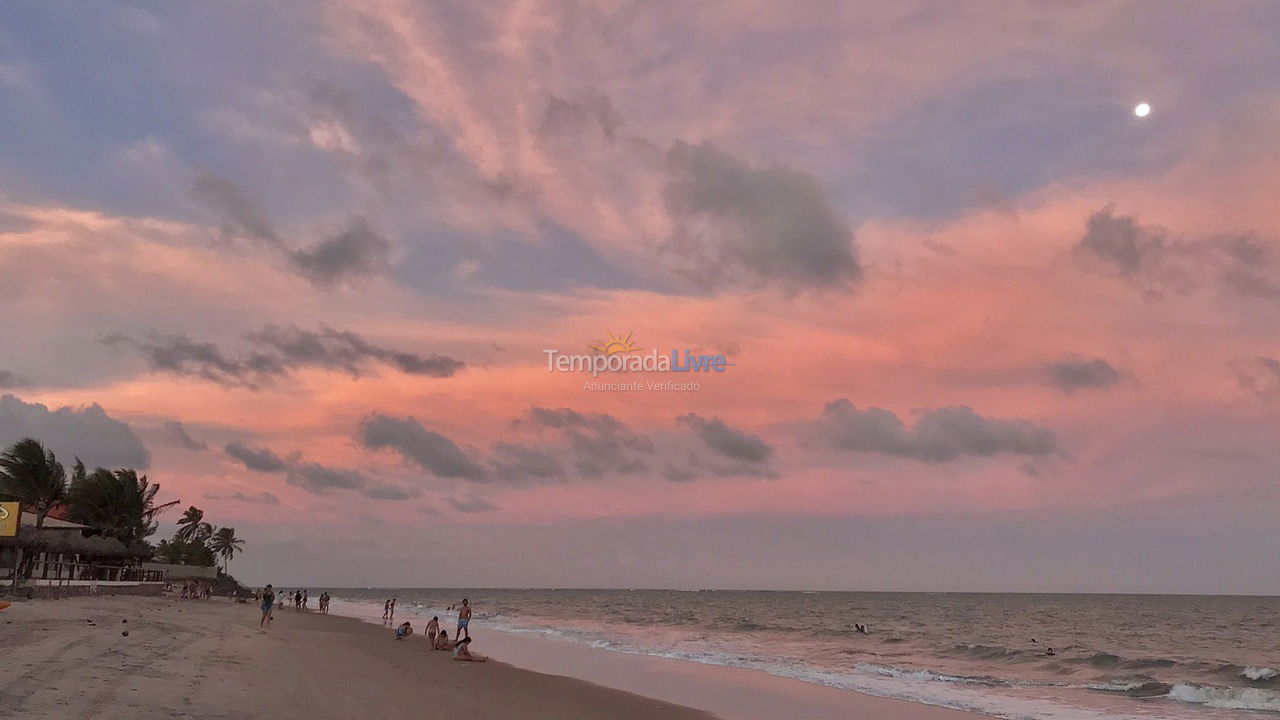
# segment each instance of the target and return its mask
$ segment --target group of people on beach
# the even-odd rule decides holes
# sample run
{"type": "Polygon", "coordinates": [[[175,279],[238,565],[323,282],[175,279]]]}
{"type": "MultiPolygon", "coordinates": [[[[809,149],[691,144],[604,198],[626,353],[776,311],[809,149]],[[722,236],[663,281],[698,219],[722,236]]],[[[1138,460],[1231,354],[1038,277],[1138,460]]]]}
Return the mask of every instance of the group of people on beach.
{"type": "MultiPolygon", "coordinates": [[[[262,589],[254,593],[255,600],[260,602],[262,613],[260,627],[265,629],[274,620],[273,612],[277,602],[277,597],[272,585],[268,584],[262,589]]],[[[286,594],[283,603],[292,603],[297,613],[309,609],[309,590],[296,590],[286,594]]],[[[318,611],[323,614],[329,614],[331,597],[327,591],[321,593],[318,599],[318,611]]]]}
{"type": "MultiPolygon", "coordinates": [[[[469,632],[469,625],[472,614],[472,609],[468,599],[464,598],[461,604],[447,608],[451,610],[456,607],[458,611],[457,629],[453,641],[450,641],[446,630],[441,628],[438,616],[433,616],[426,626],[425,633],[432,650],[451,651],[454,660],[462,661],[485,662],[489,657],[470,651],[472,639],[469,632]]],[[[405,621],[395,628],[394,635],[395,640],[403,640],[414,633],[411,622],[405,621]]],[[[394,614],[394,599],[390,599],[384,606],[384,619],[390,621],[394,614]]]]}
{"type": "MultiPolygon", "coordinates": [[[[425,633],[432,650],[451,651],[454,660],[478,662],[485,662],[489,657],[470,651],[471,639],[469,628],[472,612],[472,608],[467,598],[463,598],[460,604],[448,606],[447,610],[457,609],[458,617],[454,638],[451,642],[446,629],[441,628],[438,616],[433,616],[426,626],[425,633]]],[[[261,590],[255,593],[255,599],[259,601],[261,611],[260,628],[265,630],[274,620],[273,614],[276,603],[276,595],[272,585],[268,584],[261,590]]],[[[287,602],[293,602],[296,612],[307,609],[309,598],[308,590],[295,590],[285,596],[287,602]]],[[[414,634],[413,626],[408,620],[394,628],[394,640],[402,640],[414,634]]],[[[391,597],[384,602],[383,620],[389,624],[394,620],[396,599],[391,597]]],[[[331,597],[326,591],[319,596],[319,612],[328,614],[331,597]]]]}
{"type": "MultiPolygon", "coordinates": [[[[209,599],[212,595],[212,585],[206,581],[189,580],[183,582],[179,597],[182,599],[209,599]]],[[[170,588],[166,586],[166,591],[170,588]]]]}

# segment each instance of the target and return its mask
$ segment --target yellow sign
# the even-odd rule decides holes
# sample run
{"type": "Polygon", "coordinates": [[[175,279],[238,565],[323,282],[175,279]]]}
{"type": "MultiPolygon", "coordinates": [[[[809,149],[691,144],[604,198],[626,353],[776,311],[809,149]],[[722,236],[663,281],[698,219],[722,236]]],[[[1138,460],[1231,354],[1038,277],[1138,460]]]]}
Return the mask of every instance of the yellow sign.
{"type": "Polygon", "coordinates": [[[0,537],[14,537],[17,533],[20,520],[20,507],[18,502],[0,502],[0,537]]]}

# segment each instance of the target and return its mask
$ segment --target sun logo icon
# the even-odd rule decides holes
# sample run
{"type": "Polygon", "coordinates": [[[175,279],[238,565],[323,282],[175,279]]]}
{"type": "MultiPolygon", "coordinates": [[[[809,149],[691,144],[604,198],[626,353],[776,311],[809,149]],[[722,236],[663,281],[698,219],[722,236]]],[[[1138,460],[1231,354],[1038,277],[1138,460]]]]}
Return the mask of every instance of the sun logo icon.
{"type": "Polygon", "coordinates": [[[628,353],[639,349],[632,342],[633,333],[629,333],[624,337],[620,336],[615,336],[613,332],[609,330],[607,339],[587,347],[607,356],[619,353],[628,353]]]}

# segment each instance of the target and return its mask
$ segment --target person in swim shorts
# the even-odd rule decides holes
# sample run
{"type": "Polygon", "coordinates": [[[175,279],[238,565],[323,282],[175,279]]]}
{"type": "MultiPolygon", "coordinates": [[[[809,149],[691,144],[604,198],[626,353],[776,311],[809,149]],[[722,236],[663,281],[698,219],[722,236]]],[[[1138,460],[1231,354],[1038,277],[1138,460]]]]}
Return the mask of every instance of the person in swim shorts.
{"type": "Polygon", "coordinates": [[[459,609],[457,628],[455,639],[460,640],[464,633],[466,637],[470,637],[468,628],[472,613],[468,600],[464,598],[459,609]]]}

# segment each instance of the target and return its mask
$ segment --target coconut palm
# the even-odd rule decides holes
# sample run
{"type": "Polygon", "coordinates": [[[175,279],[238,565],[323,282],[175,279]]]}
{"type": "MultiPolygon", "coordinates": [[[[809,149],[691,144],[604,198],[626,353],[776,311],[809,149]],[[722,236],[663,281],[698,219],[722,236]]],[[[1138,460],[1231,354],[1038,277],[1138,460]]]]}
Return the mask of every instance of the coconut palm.
{"type": "Polygon", "coordinates": [[[100,468],[74,482],[67,493],[73,521],[90,526],[105,536],[116,538],[127,545],[146,538],[156,531],[155,515],[179,501],[157,505],[154,499],[160,485],[150,483],[145,476],[138,476],[133,469],[120,469],[112,471],[100,468]]]}
{"type": "Polygon", "coordinates": [[[205,512],[191,505],[184,513],[177,523],[179,527],[175,534],[175,538],[184,542],[207,539],[213,532],[212,526],[203,520],[205,512]]]}
{"type": "Polygon", "coordinates": [[[50,450],[46,450],[40,442],[30,437],[18,441],[0,456],[0,494],[12,497],[36,513],[36,528],[42,527],[49,510],[64,499],[67,489],[65,468],[56,460],[55,454],[50,450]]]}
{"type": "Polygon", "coordinates": [[[210,547],[215,553],[222,557],[224,564],[224,572],[229,573],[229,562],[237,552],[242,552],[244,543],[242,539],[236,537],[234,528],[222,527],[213,534],[210,547]]]}

